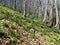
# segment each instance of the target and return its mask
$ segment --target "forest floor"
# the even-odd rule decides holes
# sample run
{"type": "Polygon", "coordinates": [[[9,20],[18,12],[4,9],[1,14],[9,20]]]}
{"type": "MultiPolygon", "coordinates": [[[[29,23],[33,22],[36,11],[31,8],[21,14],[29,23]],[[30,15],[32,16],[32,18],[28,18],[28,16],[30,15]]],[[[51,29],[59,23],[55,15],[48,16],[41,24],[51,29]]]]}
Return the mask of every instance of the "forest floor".
{"type": "Polygon", "coordinates": [[[38,18],[33,18],[33,16],[31,16],[31,15],[26,17],[22,16],[22,14],[9,8],[4,6],[0,4],[0,45],[60,45],[60,32],[56,29],[50,28],[47,26],[45,25],[47,24],[42,23],[42,22],[41,18],[40,18],[36,19],[38,18]]]}

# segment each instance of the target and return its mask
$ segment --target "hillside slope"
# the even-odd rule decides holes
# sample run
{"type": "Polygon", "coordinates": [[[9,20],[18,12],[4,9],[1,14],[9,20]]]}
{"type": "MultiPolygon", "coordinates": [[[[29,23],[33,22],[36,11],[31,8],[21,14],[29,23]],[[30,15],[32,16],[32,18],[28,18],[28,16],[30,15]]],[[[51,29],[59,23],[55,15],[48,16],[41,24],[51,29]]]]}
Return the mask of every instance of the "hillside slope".
{"type": "Polygon", "coordinates": [[[4,6],[0,4],[0,45],[60,45],[60,33],[56,30],[58,29],[52,29],[47,26],[45,25],[47,24],[42,23],[42,22],[41,18],[37,18],[39,19],[32,17],[34,16],[30,15],[26,17],[25,17],[20,13],[11,9],[9,9],[9,8],[4,6]]]}

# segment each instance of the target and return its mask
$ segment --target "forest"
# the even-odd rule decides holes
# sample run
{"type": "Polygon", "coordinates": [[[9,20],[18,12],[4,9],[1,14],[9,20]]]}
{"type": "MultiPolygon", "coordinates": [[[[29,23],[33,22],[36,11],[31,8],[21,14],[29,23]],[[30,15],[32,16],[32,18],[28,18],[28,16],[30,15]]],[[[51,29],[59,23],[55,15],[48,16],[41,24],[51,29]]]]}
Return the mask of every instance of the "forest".
{"type": "Polygon", "coordinates": [[[60,0],[0,0],[0,45],[60,45],[60,0]]]}

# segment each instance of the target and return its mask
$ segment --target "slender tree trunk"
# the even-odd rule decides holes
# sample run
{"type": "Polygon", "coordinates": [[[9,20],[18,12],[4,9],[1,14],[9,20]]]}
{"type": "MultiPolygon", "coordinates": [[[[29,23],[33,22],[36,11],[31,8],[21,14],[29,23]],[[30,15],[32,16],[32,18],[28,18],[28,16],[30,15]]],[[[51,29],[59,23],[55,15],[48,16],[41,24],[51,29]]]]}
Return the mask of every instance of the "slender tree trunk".
{"type": "Polygon", "coordinates": [[[22,3],[23,5],[23,0],[20,0],[20,11],[23,12],[22,9],[23,11],[22,7],[23,9],[22,3]]]}
{"type": "Polygon", "coordinates": [[[43,3],[39,0],[39,16],[43,14],[41,14],[42,8],[41,10],[42,4],[43,3]]]}
{"type": "Polygon", "coordinates": [[[53,0],[50,0],[51,4],[49,5],[50,7],[50,12],[49,16],[50,22],[49,26],[53,25],[52,24],[52,20],[53,16],[52,18],[52,12],[53,0]]]}
{"type": "Polygon", "coordinates": [[[26,7],[25,9],[26,4],[25,6],[26,0],[24,0],[24,5],[23,3],[24,11],[24,15],[26,18],[26,11],[25,13],[26,7]]]}
{"type": "Polygon", "coordinates": [[[39,0],[39,6],[40,4],[39,9],[39,16],[42,15],[43,15],[43,8],[44,4],[43,6],[43,0],[39,0]]]}
{"type": "Polygon", "coordinates": [[[34,0],[34,16],[36,16],[36,0],[34,0]]]}
{"type": "Polygon", "coordinates": [[[15,0],[14,4],[15,3],[14,7],[16,11],[16,0],[15,0]]]}
{"type": "Polygon", "coordinates": [[[59,28],[59,18],[58,13],[57,4],[57,0],[55,0],[55,4],[56,14],[56,23],[55,27],[59,28]]]}
{"type": "Polygon", "coordinates": [[[43,22],[46,20],[47,16],[47,0],[46,1],[45,8],[45,12],[43,22]]]}

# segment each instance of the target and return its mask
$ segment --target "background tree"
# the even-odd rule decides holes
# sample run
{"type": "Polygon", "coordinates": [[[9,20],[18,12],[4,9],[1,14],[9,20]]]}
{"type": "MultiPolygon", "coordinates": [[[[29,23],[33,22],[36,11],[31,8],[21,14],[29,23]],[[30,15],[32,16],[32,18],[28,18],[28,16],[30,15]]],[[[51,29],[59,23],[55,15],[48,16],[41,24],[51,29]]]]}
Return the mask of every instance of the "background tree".
{"type": "Polygon", "coordinates": [[[26,18],[26,11],[25,13],[26,9],[26,0],[24,0],[23,3],[24,15],[26,18]]]}
{"type": "Polygon", "coordinates": [[[47,4],[48,0],[45,0],[45,12],[43,22],[46,20],[47,16],[47,4]]]}
{"type": "Polygon", "coordinates": [[[56,14],[56,23],[55,27],[59,28],[59,18],[58,13],[57,4],[57,0],[55,0],[55,4],[56,14]]]}
{"type": "Polygon", "coordinates": [[[52,14],[53,10],[52,12],[53,8],[53,0],[50,0],[50,6],[49,4],[50,9],[49,20],[50,18],[49,27],[52,26],[52,22],[53,16],[52,14]]]}
{"type": "Polygon", "coordinates": [[[28,15],[32,14],[36,17],[41,16],[43,17],[43,22],[47,21],[48,19],[49,21],[49,26],[59,28],[60,25],[59,24],[60,19],[59,12],[60,12],[59,9],[60,8],[58,4],[57,4],[59,0],[0,0],[0,2],[4,5],[9,5],[9,7],[14,8],[12,9],[17,10],[24,13],[23,14],[26,18],[26,14],[30,14],[28,15]]]}

